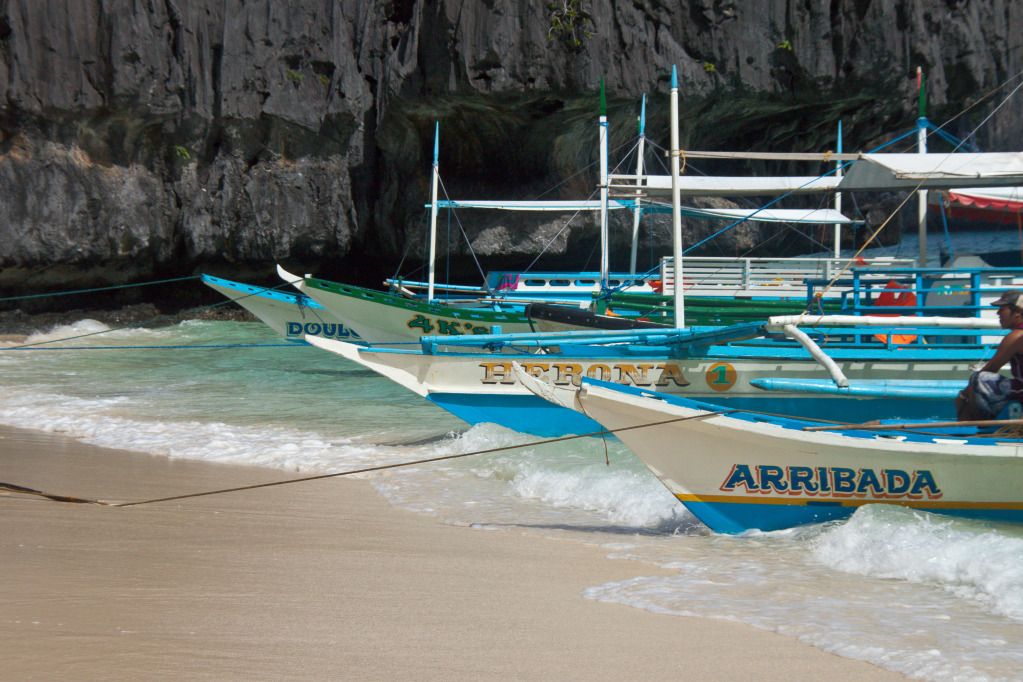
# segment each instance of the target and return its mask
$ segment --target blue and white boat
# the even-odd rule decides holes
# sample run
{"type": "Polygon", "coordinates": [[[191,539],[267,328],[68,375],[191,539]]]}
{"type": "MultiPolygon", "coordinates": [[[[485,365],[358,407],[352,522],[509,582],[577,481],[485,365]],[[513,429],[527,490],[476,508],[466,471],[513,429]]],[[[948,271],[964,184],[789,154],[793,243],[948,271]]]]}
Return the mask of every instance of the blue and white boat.
{"type": "Polygon", "coordinates": [[[585,379],[578,390],[557,389],[526,376],[524,380],[549,399],[582,411],[619,437],[684,506],[715,532],[770,531],[846,518],[864,504],[891,504],[948,515],[1001,522],[1023,523],[1023,440],[1020,436],[1021,419],[977,423],[888,421],[871,425],[843,423],[835,425],[740,409],[644,389],[585,379]]]}
{"type": "Polygon", "coordinates": [[[489,422],[534,435],[550,436],[597,431],[600,426],[588,416],[541,400],[522,384],[512,367],[515,362],[531,375],[564,387],[579,386],[584,379],[596,379],[723,404],[729,407],[828,419],[863,420],[898,414],[916,418],[953,416],[953,398],[969,377],[971,366],[988,359],[994,350],[974,340],[980,333],[996,338],[997,321],[973,318],[888,318],[795,316],[716,329],[642,330],[614,334],[587,332],[424,338],[417,349],[365,347],[330,339],[307,337],[311,344],[345,357],[392,380],[472,424],[489,422]],[[895,332],[916,334],[918,344],[898,345],[875,338],[883,331],[890,338],[895,332]],[[812,338],[828,338],[829,362],[822,362],[820,349],[812,338]],[[942,338],[953,338],[955,343],[941,343],[942,338]],[[786,335],[790,340],[764,337],[786,335]]]}
{"type": "Polygon", "coordinates": [[[301,294],[232,281],[203,273],[201,279],[203,283],[242,307],[271,328],[280,336],[292,342],[304,344],[306,334],[361,343],[362,338],[357,331],[336,318],[315,301],[301,294]]]}

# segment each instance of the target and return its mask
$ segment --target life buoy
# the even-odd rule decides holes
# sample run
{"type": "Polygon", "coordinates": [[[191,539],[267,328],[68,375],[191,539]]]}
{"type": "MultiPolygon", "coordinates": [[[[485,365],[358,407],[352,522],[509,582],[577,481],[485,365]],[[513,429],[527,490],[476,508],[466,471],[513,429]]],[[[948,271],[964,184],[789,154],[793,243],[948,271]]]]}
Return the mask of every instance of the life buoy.
{"type": "MultiPolygon", "coordinates": [[[[917,307],[917,296],[908,285],[901,284],[895,280],[889,280],[872,306],[877,307],[917,307]]],[[[892,341],[893,345],[903,345],[915,342],[918,336],[909,334],[892,334],[892,341]]],[[[898,317],[899,313],[872,313],[870,317],[898,317]]],[[[874,338],[882,343],[888,343],[888,336],[883,334],[875,334],[874,338]]]]}

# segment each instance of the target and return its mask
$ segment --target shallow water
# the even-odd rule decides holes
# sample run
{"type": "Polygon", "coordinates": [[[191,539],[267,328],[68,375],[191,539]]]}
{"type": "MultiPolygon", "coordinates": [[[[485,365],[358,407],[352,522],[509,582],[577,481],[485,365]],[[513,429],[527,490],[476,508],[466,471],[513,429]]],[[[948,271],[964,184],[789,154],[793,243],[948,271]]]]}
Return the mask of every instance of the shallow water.
{"type": "MultiPolygon", "coordinates": [[[[176,457],[257,465],[295,472],[328,472],[515,445],[526,447],[370,475],[376,488],[396,505],[437,516],[441,520],[493,528],[528,529],[564,540],[600,543],[610,556],[633,561],[634,579],[589,587],[585,596],[662,613],[731,619],[783,633],[828,650],[922,679],[1023,679],[1023,529],[950,519],[886,506],[864,507],[845,523],[734,537],[713,535],[692,518],[619,443],[588,439],[534,446],[530,437],[489,425],[469,428],[435,406],[366,370],[309,346],[282,346],[268,329],[257,323],[185,322],[168,328],[115,330],[44,347],[52,350],[0,350],[0,422],[13,426],[61,432],[86,442],[176,457]],[[651,576],[651,564],[667,568],[671,575],[651,576]],[[58,350],[69,344],[82,350],[58,350]]],[[[105,330],[99,322],[85,321],[32,336],[31,343],[105,330]]]]}

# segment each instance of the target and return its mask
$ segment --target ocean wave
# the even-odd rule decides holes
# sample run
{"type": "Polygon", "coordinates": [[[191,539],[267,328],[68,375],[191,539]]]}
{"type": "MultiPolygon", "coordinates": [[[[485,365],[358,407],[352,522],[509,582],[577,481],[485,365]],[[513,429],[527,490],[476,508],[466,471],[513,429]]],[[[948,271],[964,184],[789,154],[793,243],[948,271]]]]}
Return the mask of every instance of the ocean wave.
{"type": "Polygon", "coordinates": [[[1001,528],[891,506],[873,505],[859,510],[847,523],[830,528],[819,536],[813,546],[813,554],[822,563],[838,570],[876,577],[937,585],[958,597],[974,600],[997,614],[1023,622],[1023,536],[1018,529],[1001,528]]]}

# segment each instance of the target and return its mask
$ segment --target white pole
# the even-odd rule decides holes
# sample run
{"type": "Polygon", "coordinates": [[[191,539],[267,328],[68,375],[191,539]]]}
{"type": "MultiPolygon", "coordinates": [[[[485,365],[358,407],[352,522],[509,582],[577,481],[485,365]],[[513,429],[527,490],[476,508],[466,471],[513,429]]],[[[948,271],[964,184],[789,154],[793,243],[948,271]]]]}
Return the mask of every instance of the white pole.
{"type": "MultiPolygon", "coordinates": [[[[836,260],[840,258],[841,240],[841,225],[837,222],[834,226],[834,257],[836,260]]],[[[838,123],[837,144],[837,153],[842,154],[843,150],[842,127],[842,122],[840,119],[838,123]]],[[[842,196],[841,192],[836,192],[835,196],[834,207],[839,213],[842,211],[842,196]]],[[[842,163],[839,159],[836,163],[836,178],[841,180],[843,174],[842,163]]]]}
{"type": "Polygon", "coordinates": [[[439,120],[435,125],[435,135],[432,174],[431,209],[428,275],[428,301],[434,301],[435,277],[436,237],[437,228],[439,173],[439,120]]]}
{"type": "MultiPolygon", "coordinates": [[[[918,193],[918,229],[919,251],[919,267],[926,267],[927,259],[927,191],[921,189],[918,193]]],[[[923,154],[927,153],[926,135],[925,100],[924,78],[921,67],[917,67],[917,74],[919,98],[919,104],[918,108],[919,116],[917,120],[918,132],[917,136],[918,146],[918,153],[923,154]]]]}
{"type": "Polygon", "coordinates": [[[840,315],[810,315],[805,313],[799,315],[777,316],[769,317],[764,327],[770,332],[783,331],[786,325],[794,325],[813,328],[833,326],[842,327],[868,327],[877,328],[934,327],[964,329],[1000,329],[999,320],[987,318],[897,316],[895,317],[840,315]]]}
{"type": "Polygon", "coordinates": [[[677,68],[673,65],[670,101],[670,130],[672,190],[673,238],[674,300],[675,328],[685,328],[684,309],[681,221],[680,190],[679,185],[680,163],[680,151],[678,117],[678,85],[677,68]]]}
{"type": "Polygon", "coordinates": [[[818,344],[811,339],[806,333],[799,329],[794,324],[784,325],[784,330],[787,335],[801,344],[819,364],[825,367],[837,387],[844,388],[849,387],[849,381],[836,362],[821,349],[818,344]]]}
{"type": "Polygon", "coordinates": [[[642,190],[641,189],[644,166],[645,140],[645,93],[642,98],[641,111],[639,122],[639,137],[637,150],[636,183],[637,188],[635,197],[636,205],[633,215],[632,243],[630,261],[630,274],[636,274],[637,262],[639,235],[639,228],[642,214],[641,205],[642,190]]]}
{"type": "Polygon", "coordinates": [[[603,80],[601,82],[601,112],[599,120],[599,133],[600,191],[600,251],[600,268],[601,288],[602,292],[608,288],[609,276],[608,193],[608,122],[606,112],[606,105],[603,80]]]}

